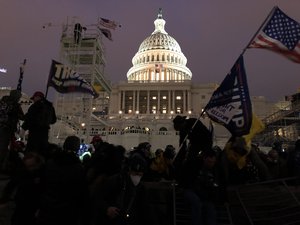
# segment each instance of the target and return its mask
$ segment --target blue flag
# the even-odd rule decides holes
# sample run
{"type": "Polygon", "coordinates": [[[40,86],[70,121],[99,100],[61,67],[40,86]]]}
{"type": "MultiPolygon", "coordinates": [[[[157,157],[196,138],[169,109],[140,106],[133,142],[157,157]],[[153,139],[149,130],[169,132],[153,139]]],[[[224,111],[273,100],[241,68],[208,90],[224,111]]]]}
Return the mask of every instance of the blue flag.
{"type": "Polygon", "coordinates": [[[57,91],[60,93],[80,92],[84,93],[88,93],[94,96],[94,98],[98,97],[98,93],[95,90],[91,84],[84,79],[75,71],[61,63],[52,60],[52,63],[49,76],[48,83],[47,87],[51,86],[57,91]]]}
{"type": "Polygon", "coordinates": [[[248,134],[250,130],[252,121],[252,109],[246,76],[244,65],[243,56],[241,55],[236,62],[232,68],[231,71],[225,78],[218,88],[214,92],[210,100],[203,111],[214,121],[221,124],[228,129],[233,136],[242,136],[248,134]]]}

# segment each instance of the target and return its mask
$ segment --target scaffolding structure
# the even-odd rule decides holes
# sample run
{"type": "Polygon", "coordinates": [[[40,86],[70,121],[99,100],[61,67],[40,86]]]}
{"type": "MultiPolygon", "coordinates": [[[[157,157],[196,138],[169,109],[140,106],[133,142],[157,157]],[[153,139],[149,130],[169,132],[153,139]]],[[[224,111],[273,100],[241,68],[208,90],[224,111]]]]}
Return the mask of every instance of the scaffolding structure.
{"type": "Polygon", "coordinates": [[[111,85],[108,79],[105,75],[104,70],[106,64],[105,57],[105,50],[102,40],[103,36],[96,24],[82,26],[75,17],[71,22],[67,21],[67,23],[63,25],[60,43],[60,62],[78,73],[79,75],[93,86],[99,95],[100,96],[94,99],[92,95],[84,93],[79,93],[73,92],[65,94],[56,93],[55,103],[58,120],[57,126],[53,129],[51,136],[57,140],[52,140],[53,142],[60,143],[71,133],[80,136],[85,143],[91,139],[90,134],[93,129],[101,129],[107,125],[102,118],[107,115],[109,104],[109,97],[111,90],[111,85]]]}
{"type": "MultiPolygon", "coordinates": [[[[263,119],[263,124],[264,122],[266,128],[263,132],[256,136],[255,141],[260,144],[266,146],[272,146],[275,144],[279,144],[283,148],[287,148],[294,147],[294,143],[300,136],[300,99],[294,98],[290,105],[274,113],[263,119]]],[[[299,94],[295,94],[296,97],[299,94]]]]}

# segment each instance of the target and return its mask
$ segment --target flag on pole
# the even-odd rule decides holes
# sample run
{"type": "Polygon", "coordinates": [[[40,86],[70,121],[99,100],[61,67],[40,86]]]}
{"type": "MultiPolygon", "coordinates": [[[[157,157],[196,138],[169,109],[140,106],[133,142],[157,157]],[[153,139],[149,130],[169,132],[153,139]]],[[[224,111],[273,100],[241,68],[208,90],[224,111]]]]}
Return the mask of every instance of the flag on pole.
{"type": "Polygon", "coordinates": [[[98,21],[98,24],[101,26],[106,28],[115,30],[118,26],[121,27],[119,26],[121,25],[116,22],[108,19],[102,18],[100,17],[98,21]]]}
{"type": "Polygon", "coordinates": [[[20,72],[17,88],[17,90],[22,91],[22,88],[23,76],[26,63],[26,59],[24,59],[24,60],[20,67],[20,72]]]}
{"type": "Polygon", "coordinates": [[[95,90],[91,84],[84,79],[75,71],[65,65],[54,60],[52,60],[52,62],[49,75],[47,87],[51,86],[57,91],[60,93],[66,93],[77,92],[88,93],[92,95],[96,98],[98,97],[98,93],[95,90]]]}
{"type": "Polygon", "coordinates": [[[258,32],[250,43],[248,48],[261,48],[270,50],[280,54],[284,56],[297,63],[300,63],[300,24],[288,16],[282,11],[277,7],[275,8],[269,17],[266,22],[258,32]]]}
{"type": "Polygon", "coordinates": [[[236,62],[232,68],[230,72],[225,78],[218,88],[214,92],[210,100],[203,111],[214,121],[221,124],[230,131],[233,136],[242,136],[248,134],[250,130],[252,121],[252,107],[248,87],[244,65],[243,56],[241,55],[236,62]]]}
{"type": "Polygon", "coordinates": [[[163,71],[163,64],[155,64],[155,72],[158,73],[161,71],[163,71]]]}
{"type": "Polygon", "coordinates": [[[113,41],[111,31],[108,29],[98,27],[102,34],[111,41],[113,41]]]}
{"type": "Polygon", "coordinates": [[[249,133],[243,136],[247,145],[249,146],[251,145],[251,141],[255,135],[261,132],[265,129],[265,124],[259,119],[257,115],[253,113],[252,118],[252,122],[251,127],[249,133]]]}

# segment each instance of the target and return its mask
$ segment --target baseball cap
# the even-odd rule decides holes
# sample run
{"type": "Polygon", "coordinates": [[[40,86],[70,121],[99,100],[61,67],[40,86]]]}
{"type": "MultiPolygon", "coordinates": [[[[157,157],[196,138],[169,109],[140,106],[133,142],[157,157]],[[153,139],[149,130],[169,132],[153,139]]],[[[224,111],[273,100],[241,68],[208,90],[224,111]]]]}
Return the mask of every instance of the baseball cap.
{"type": "Polygon", "coordinates": [[[103,142],[103,141],[100,135],[95,135],[92,139],[91,144],[93,144],[99,142],[103,142]]]}
{"type": "Polygon", "coordinates": [[[44,92],[38,91],[36,91],[30,99],[33,99],[35,97],[39,97],[44,98],[45,97],[43,93],[44,92]]]}

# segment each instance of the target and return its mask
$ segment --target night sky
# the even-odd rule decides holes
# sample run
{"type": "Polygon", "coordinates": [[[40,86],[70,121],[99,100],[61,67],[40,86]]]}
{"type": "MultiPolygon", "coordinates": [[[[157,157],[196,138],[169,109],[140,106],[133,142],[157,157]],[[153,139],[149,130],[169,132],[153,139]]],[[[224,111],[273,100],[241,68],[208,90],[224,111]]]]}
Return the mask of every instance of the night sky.
{"type": "MultiPolygon", "coordinates": [[[[154,31],[154,24],[159,8],[163,8],[163,17],[166,21],[165,30],[176,39],[188,60],[187,65],[191,70],[193,74],[192,80],[199,83],[221,83],[240,54],[247,45],[274,6],[277,6],[293,19],[300,22],[300,0],[292,0],[184,0],[84,0],[0,0],[0,68],[7,68],[7,73],[0,73],[0,86],[8,86],[16,89],[19,73],[19,67],[23,60],[28,59],[24,74],[23,91],[30,96],[36,90],[45,91],[52,58],[59,61],[59,46],[62,24],[67,22],[67,18],[78,17],[82,25],[96,24],[98,16],[120,22],[122,27],[112,32],[113,41],[104,40],[107,64],[105,71],[107,77],[114,83],[126,79],[126,74],[132,65],[131,61],[143,40],[154,31]],[[43,29],[43,25],[49,23],[53,24],[43,29]]],[[[273,101],[282,100],[285,95],[289,95],[298,91],[300,87],[300,65],[293,62],[275,53],[260,49],[248,49],[244,55],[245,64],[250,94],[256,96],[262,95],[273,101]]],[[[55,92],[51,87],[50,94],[55,92]]]]}

